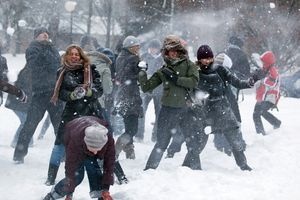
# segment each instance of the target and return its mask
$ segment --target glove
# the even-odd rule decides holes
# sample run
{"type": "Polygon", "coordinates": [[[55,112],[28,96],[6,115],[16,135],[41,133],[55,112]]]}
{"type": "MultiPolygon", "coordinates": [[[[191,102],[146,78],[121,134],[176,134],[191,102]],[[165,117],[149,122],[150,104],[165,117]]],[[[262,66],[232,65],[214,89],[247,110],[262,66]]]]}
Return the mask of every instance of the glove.
{"type": "Polygon", "coordinates": [[[256,81],[255,81],[253,77],[251,77],[248,79],[248,83],[250,87],[253,87],[256,81]]]}
{"type": "Polygon", "coordinates": [[[19,95],[17,99],[23,103],[26,103],[27,101],[27,96],[23,90],[19,90],[21,91],[21,95],[20,96],[19,95]]]}
{"type": "Polygon", "coordinates": [[[138,67],[140,70],[147,71],[148,67],[148,65],[145,61],[141,61],[138,63],[138,67]]]}
{"type": "Polygon", "coordinates": [[[74,100],[80,99],[84,97],[86,93],[86,90],[82,87],[76,87],[73,92],[72,91],[70,97],[73,101],[74,100]]]}
{"type": "Polygon", "coordinates": [[[91,88],[88,88],[86,92],[85,96],[90,97],[91,97],[93,93],[91,88]]]}
{"type": "Polygon", "coordinates": [[[111,196],[110,195],[109,191],[102,191],[101,194],[103,200],[113,200],[111,196]]]}
{"type": "Polygon", "coordinates": [[[178,79],[178,75],[176,74],[171,70],[165,67],[162,69],[162,73],[165,75],[166,79],[167,79],[171,81],[176,84],[178,79]]]}

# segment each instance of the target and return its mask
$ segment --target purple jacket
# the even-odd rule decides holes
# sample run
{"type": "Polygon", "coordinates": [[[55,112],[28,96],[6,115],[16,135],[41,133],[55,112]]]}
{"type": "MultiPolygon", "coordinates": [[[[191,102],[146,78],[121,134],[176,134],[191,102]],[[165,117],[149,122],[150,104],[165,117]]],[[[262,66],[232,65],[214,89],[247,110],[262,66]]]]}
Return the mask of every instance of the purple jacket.
{"type": "Polygon", "coordinates": [[[108,140],[104,147],[95,155],[88,151],[87,147],[84,141],[85,131],[84,133],[85,128],[97,122],[106,127],[108,126],[108,123],[96,117],[92,116],[85,116],[83,117],[77,118],[67,123],[65,127],[65,131],[64,138],[66,150],[65,174],[67,179],[69,179],[70,183],[69,187],[69,191],[74,191],[75,187],[75,173],[78,168],[82,163],[88,156],[96,156],[103,161],[103,174],[102,183],[103,187],[109,187],[109,185],[113,185],[114,177],[113,168],[114,170],[115,156],[115,151],[114,140],[112,136],[112,133],[108,132],[108,140]]]}

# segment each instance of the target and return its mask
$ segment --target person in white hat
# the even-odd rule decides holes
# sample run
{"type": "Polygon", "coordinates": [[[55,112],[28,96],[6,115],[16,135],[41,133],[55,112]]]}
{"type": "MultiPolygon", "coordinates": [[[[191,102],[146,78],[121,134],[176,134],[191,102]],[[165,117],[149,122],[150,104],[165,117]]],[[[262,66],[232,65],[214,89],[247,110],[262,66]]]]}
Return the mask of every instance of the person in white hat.
{"type": "Polygon", "coordinates": [[[66,152],[65,173],[66,177],[56,184],[50,193],[45,196],[43,200],[52,200],[61,198],[67,195],[66,199],[71,200],[75,187],[81,183],[84,177],[84,169],[90,168],[87,172],[90,188],[90,197],[106,200],[113,200],[109,192],[109,188],[114,182],[114,173],[115,153],[114,140],[111,134],[107,128],[108,126],[107,122],[93,116],[85,116],[83,117],[77,118],[67,123],[65,129],[65,134],[64,136],[66,152]],[[103,161],[103,170],[100,170],[98,159],[103,161]]]}

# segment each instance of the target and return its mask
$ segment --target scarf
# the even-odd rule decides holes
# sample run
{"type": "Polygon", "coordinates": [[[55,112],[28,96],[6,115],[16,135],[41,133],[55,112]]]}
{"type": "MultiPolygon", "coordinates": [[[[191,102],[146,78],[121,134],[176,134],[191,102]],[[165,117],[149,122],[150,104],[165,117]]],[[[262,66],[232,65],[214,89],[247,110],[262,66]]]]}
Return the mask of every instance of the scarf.
{"type": "Polygon", "coordinates": [[[53,94],[50,101],[52,103],[55,105],[57,104],[60,88],[64,77],[64,73],[67,71],[72,71],[80,69],[83,67],[84,69],[84,82],[82,87],[87,90],[90,87],[91,83],[91,74],[90,65],[84,65],[80,63],[74,63],[68,64],[66,61],[63,65],[62,69],[56,82],[53,94]]]}

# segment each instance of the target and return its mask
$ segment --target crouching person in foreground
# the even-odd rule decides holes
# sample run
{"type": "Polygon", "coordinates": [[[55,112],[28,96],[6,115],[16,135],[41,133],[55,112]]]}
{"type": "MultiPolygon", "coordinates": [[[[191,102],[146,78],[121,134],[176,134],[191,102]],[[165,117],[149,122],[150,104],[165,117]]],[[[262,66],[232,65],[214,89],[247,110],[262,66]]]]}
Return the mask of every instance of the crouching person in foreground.
{"type": "Polygon", "coordinates": [[[65,129],[65,142],[66,152],[65,173],[66,177],[56,184],[50,193],[45,196],[44,200],[52,200],[61,198],[67,195],[66,199],[70,200],[72,199],[72,195],[75,189],[82,181],[84,177],[84,168],[94,168],[94,170],[87,170],[90,188],[90,194],[91,198],[97,198],[103,200],[112,200],[109,191],[110,185],[113,185],[114,177],[113,171],[115,160],[115,153],[114,140],[111,133],[107,129],[108,124],[97,117],[89,116],[85,116],[83,117],[77,118],[67,123],[65,129]],[[99,160],[103,160],[103,171],[99,170],[99,160]]]}

